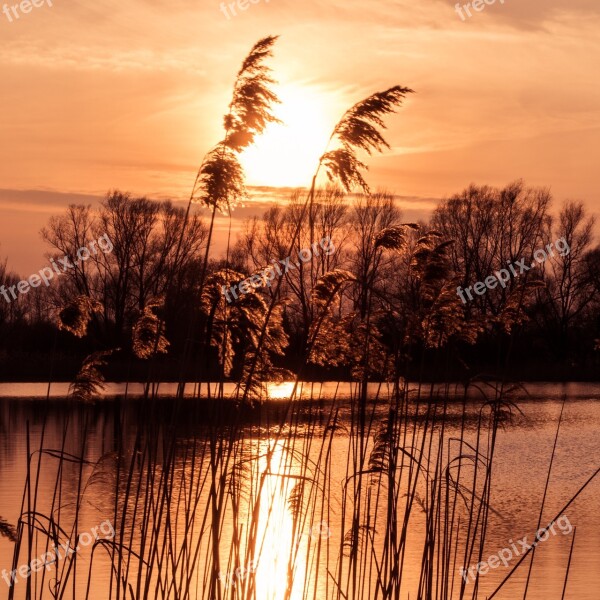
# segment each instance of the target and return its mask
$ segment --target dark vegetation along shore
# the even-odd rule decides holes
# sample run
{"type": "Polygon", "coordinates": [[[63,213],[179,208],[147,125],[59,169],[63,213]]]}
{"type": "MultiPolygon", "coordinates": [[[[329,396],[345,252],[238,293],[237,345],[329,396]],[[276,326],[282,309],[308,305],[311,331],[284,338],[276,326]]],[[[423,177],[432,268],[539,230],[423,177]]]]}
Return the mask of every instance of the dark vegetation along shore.
{"type": "MultiPolygon", "coordinates": [[[[45,286],[33,288],[10,303],[0,296],[0,381],[25,381],[72,380],[85,356],[97,350],[116,349],[104,371],[108,380],[145,379],[148,364],[135,353],[133,332],[140,319],[160,323],[169,349],[153,357],[153,372],[163,381],[197,380],[199,356],[206,379],[237,379],[242,372],[244,352],[254,343],[247,328],[260,325],[261,311],[273,303],[283,339],[272,361],[278,367],[296,373],[301,366],[317,311],[313,298],[322,277],[331,272],[344,273],[345,283],[338,286],[319,334],[318,353],[302,367],[304,378],[316,380],[353,380],[352,361],[366,312],[370,312],[371,341],[382,356],[370,367],[370,379],[387,379],[390,359],[404,376],[420,372],[427,380],[463,380],[478,372],[520,380],[594,380],[598,378],[600,325],[600,250],[593,243],[594,223],[579,203],[552,206],[550,193],[516,182],[501,190],[474,186],[442,202],[428,222],[406,226],[391,194],[351,195],[334,186],[311,191],[308,206],[299,193],[247,223],[246,230],[230,248],[228,258],[209,254],[209,228],[203,217],[187,215],[169,204],[112,192],[97,211],[87,206],[71,206],[64,215],[54,217],[42,233],[53,257],[74,256],[78,248],[105,232],[114,243],[114,251],[96,255],[45,286]],[[288,255],[294,255],[327,237],[336,251],[316,256],[254,292],[253,324],[240,324],[227,352],[232,354],[231,369],[223,373],[216,342],[215,318],[203,303],[209,286],[217,281],[233,285],[288,255]],[[498,270],[525,258],[529,264],[535,251],[560,238],[565,239],[570,251],[564,257],[555,253],[539,266],[477,296],[463,303],[456,291],[486,280],[498,270]],[[60,326],[60,315],[70,300],[74,308],[81,298],[89,298],[86,335],[76,337],[60,326]]],[[[250,297],[242,297],[225,308],[232,314],[243,313],[250,297]]],[[[8,287],[25,278],[0,269],[0,278],[8,287]]]]}

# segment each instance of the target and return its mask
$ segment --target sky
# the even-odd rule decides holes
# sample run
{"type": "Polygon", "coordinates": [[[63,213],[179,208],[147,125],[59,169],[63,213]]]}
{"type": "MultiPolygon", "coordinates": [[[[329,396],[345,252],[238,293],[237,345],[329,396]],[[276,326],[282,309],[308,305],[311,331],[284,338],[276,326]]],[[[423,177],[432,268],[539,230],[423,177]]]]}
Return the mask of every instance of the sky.
{"type": "MultiPolygon", "coordinates": [[[[600,171],[596,164],[600,151],[600,4],[593,0],[490,0],[477,11],[448,0],[260,0],[222,4],[219,0],[35,0],[42,5],[23,13],[15,0],[9,0],[0,18],[0,259],[7,259],[9,268],[26,276],[44,266],[44,245],[38,233],[52,214],[60,214],[69,203],[97,203],[110,190],[117,189],[156,199],[169,198],[185,203],[203,156],[223,137],[222,118],[227,109],[236,72],[253,43],[268,35],[280,35],[271,64],[282,102],[276,112],[285,124],[272,126],[243,159],[249,186],[256,186],[250,204],[233,214],[236,231],[245,217],[259,213],[275,199],[284,200],[288,192],[268,188],[307,186],[333,126],[349,106],[374,92],[399,84],[415,90],[396,114],[386,119],[386,137],[392,149],[379,156],[367,157],[369,186],[395,193],[408,219],[426,216],[436,203],[473,183],[501,186],[521,177],[528,185],[550,187],[558,205],[566,199],[582,200],[593,214],[600,213],[600,171]]],[[[217,222],[217,233],[225,230],[225,220],[217,222]]]]}

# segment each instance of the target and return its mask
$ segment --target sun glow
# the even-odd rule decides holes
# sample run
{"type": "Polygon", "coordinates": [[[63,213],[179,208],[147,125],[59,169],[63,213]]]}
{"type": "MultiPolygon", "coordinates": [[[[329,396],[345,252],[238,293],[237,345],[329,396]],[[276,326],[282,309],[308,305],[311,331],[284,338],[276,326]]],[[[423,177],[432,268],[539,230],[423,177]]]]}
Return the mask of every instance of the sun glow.
{"type": "Polygon", "coordinates": [[[269,125],[262,136],[258,137],[255,144],[244,152],[241,159],[247,176],[248,185],[283,187],[296,187],[309,186],[317,166],[318,160],[325,150],[335,121],[335,112],[324,99],[324,95],[308,87],[285,86],[276,90],[282,104],[275,105],[273,113],[282,123],[274,123],[269,125]]]}
{"type": "MultiPolygon", "coordinates": [[[[286,382],[272,383],[267,384],[267,391],[269,399],[276,400],[289,400],[294,389],[295,383],[296,382],[290,381],[286,382]]],[[[298,390],[299,392],[301,388],[299,386],[298,390]]]]}

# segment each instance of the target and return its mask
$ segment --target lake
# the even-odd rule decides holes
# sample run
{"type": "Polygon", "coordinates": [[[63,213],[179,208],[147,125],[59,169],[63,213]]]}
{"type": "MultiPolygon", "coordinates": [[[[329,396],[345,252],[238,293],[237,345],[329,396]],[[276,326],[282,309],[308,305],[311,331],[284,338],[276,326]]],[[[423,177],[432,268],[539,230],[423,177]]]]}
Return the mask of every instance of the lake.
{"type": "MultiPolygon", "coordinates": [[[[226,597],[254,597],[267,600],[343,598],[339,582],[357,598],[375,597],[378,578],[393,561],[384,546],[399,547],[389,523],[394,516],[402,523],[409,497],[414,496],[403,554],[400,599],[418,598],[424,559],[424,539],[428,525],[455,535],[440,535],[429,559],[432,571],[446,574],[436,579],[430,597],[460,598],[460,567],[476,566],[478,552],[490,567],[479,575],[477,598],[487,598],[519,560],[520,540],[534,541],[561,409],[566,398],[541,521],[547,524],[600,466],[600,383],[530,384],[512,394],[512,419],[505,414],[493,439],[493,467],[488,491],[482,478],[475,481],[476,496],[489,493],[485,543],[464,563],[469,502],[479,511],[482,504],[463,489],[451,503],[442,499],[456,474],[456,456],[466,460],[476,446],[483,457],[491,451],[490,438],[481,425],[483,397],[473,389],[463,403],[461,386],[435,386],[432,403],[416,399],[414,387],[397,430],[407,457],[393,495],[394,512],[381,510],[391,486],[380,484],[381,472],[372,467],[355,490],[356,476],[349,467],[363,455],[376,465],[373,446],[389,412],[391,388],[370,384],[366,436],[356,436],[356,390],[349,384],[303,384],[301,400],[289,405],[290,384],[269,385],[269,402],[259,408],[239,410],[193,399],[194,385],[188,385],[189,397],[178,403],[172,398],[177,384],[161,384],[153,402],[140,400],[143,384],[109,384],[105,399],[91,405],[75,405],[65,400],[68,384],[53,384],[46,402],[47,384],[0,384],[0,516],[15,525],[22,511],[35,506],[42,520],[52,513],[68,534],[77,518],[77,532],[128,542],[126,547],[150,557],[155,570],[139,575],[147,567],[130,554],[120,556],[122,570],[111,574],[108,545],[89,543],[91,535],[81,536],[76,562],[63,557],[13,585],[14,598],[25,598],[30,584],[33,598],[51,597],[49,589],[59,578],[69,583],[58,591],[66,598],[104,600],[126,570],[132,587],[127,597],[209,598],[210,561],[218,560],[226,597]],[[220,500],[223,513],[213,511],[210,474],[213,465],[227,491],[220,500]],[[371,519],[352,540],[350,504],[361,505],[361,518],[371,519]],[[231,565],[247,563],[251,552],[253,575],[236,574],[231,565]],[[29,469],[32,484],[25,495],[28,444],[34,456],[29,469]],[[446,480],[434,495],[428,495],[435,477],[446,480]],[[419,455],[421,477],[407,475],[419,455]],[[219,447],[217,464],[210,463],[209,454],[219,447]],[[89,593],[87,577],[91,563],[93,567],[89,593]],[[211,532],[218,532],[218,544],[212,543],[211,532]],[[44,453],[38,470],[42,434],[44,453]],[[69,572],[71,562],[78,577],[69,572]]],[[[527,594],[531,600],[560,600],[576,527],[565,598],[584,600],[600,599],[600,480],[598,476],[589,484],[537,546],[527,594]]],[[[529,567],[527,558],[495,598],[522,598],[529,567]]],[[[17,567],[45,554],[49,546],[40,532],[33,536],[31,552],[23,545],[17,567]]],[[[0,536],[0,569],[12,570],[14,543],[0,536]]],[[[463,597],[474,597],[474,581],[468,580],[463,597]]],[[[9,587],[0,577],[0,598],[8,597],[9,587]]]]}

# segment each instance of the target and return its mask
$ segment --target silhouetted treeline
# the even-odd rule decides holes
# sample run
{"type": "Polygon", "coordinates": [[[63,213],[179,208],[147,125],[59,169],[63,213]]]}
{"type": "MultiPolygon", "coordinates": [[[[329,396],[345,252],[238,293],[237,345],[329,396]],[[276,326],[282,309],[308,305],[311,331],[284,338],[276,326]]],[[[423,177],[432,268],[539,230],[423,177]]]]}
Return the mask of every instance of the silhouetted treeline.
{"type": "MultiPolygon", "coordinates": [[[[105,234],[112,242],[112,251],[92,254],[46,286],[36,286],[10,303],[0,296],[0,377],[6,380],[71,378],[80,366],[82,357],[94,351],[119,348],[108,364],[108,378],[144,378],[148,369],[144,354],[136,351],[136,342],[160,328],[162,345],[150,368],[163,379],[216,377],[217,354],[243,342],[219,337],[219,322],[202,308],[201,280],[224,272],[259,281],[266,268],[283,282],[277,293],[284,300],[278,336],[287,338],[276,367],[295,372],[308,345],[311,349],[310,366],[304,377],[346,379],[368,368],[370,379],[385,378],[386,364],[433,379],[461,379],[478,372],[528,379],[595,379],[598,362],[595,339],[600,338],[600,247],[594,244],[594,223],[580,203],[571,202],[553,208],[550,192],[515,182],[502,189],[473,186],[443,201],[427,223],[405,224],[391,194],[381,193],[349,197],[333,186],[318,191],[306,212],[298,194],[246,223],[244,231],[223,256],[209,258],[207,273],[201,273],[209,230],[199,215],[188,216],[168,202],[157,202],[113,191],[96,211],[87,206],[70,206],[64,215],[53,217],[41,233],[49,248],[48,258],[75,257],[78,249],[105,234]],[[319,325],[319,338],[311,340],[311,329],[319,312],[319,282],[330,272],[349,272],[353,285],[341,286],[334,307],[319,325]],[[56,325],[84,302],[90,323],[74,337],[56,325]],[[491,289],[472,288],[511,264],[516,274],[491,289]],[[539,249],[545,249],[547,258],[530,268],[539,249]],[[291,239],[297,239],[295,251],[285,266],[291,239]],[[368,364],[356,362],[368,343],[368,364]],[[559,240],[561,251],[550,252],[548,245],[559,240]],[[362,332],[366,318],[370,322],[368,340],[362,332]],[[461,298],[456,289],[472,290],[461,298]]],[[[277,287],[267,280],[255,284],[251,293],[268,299],[277,287]]],[[[0,266],[0,280],[7,286],[16,284],[21,278],[0,266]]],[[[253,316],[241,313],[239,327],[251,334],[253,316]]],[[[238,365],[233,357],[225,376],[235,375],[238,365]]]]}

